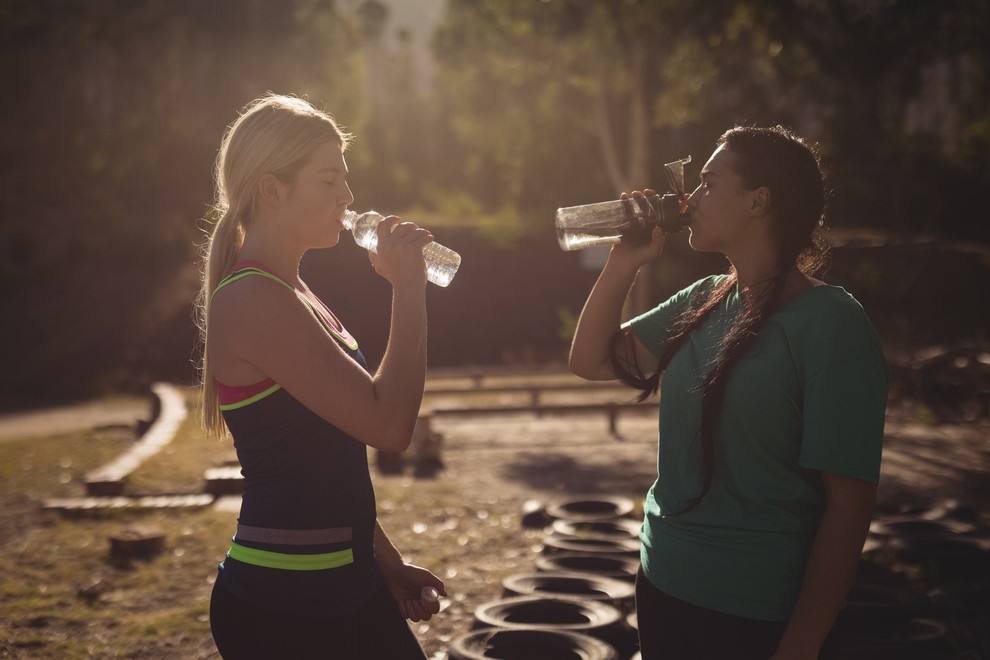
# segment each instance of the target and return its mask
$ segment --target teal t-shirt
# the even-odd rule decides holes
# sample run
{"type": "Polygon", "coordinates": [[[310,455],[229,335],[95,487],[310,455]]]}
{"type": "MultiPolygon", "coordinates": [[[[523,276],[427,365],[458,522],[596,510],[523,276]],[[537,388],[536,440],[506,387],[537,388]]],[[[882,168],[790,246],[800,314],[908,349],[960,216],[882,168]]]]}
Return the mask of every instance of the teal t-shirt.
{"type": "MultiPolygon", "coordinates": [[[[798,595],[805,565],[825,504],[820,470],[878,483],[889,372],[878,337],[859,303],[841,287],[817,286],[798,293],[773,314],[728,377],[724,402],[715,427],[715,464],[711,488],[696,508],[676,516],[700,492],[702,481],[700,436],[701,388],[720,339],[741,308],[741,298],[736,290],[689,337],[665,370],[660,390],[658,478],[647,495],[642,536],[642,564],[649,581],[669,595],[702,607],[752,619],[783,621],[789,619],[798,595]]],[[[713,276],[700,281],[629,323],[638,339],[659,358],[674,320],[724,276],[713,276]]]]}

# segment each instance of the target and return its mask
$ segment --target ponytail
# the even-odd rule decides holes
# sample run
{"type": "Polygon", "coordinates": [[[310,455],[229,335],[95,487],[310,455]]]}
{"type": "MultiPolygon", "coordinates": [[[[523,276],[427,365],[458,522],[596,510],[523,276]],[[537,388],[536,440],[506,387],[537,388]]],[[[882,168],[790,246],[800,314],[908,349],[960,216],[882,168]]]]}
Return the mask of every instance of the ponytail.
{"type": "Polygon", "coordinates": [[[236,262],[243,240],[244,230],[229,210],[222,214],[215,225],[206,245],[201,289],[198,296],[198,311],[197,324],[200,330],[201,348],[202,352],[200,382],[202,390],[202,423],[207,432],[221,438],[228,432],[219,407],[216,384],[206,350],[206,345],[208,334],[208,320],[212,295],[216,288],[236,262]]]}

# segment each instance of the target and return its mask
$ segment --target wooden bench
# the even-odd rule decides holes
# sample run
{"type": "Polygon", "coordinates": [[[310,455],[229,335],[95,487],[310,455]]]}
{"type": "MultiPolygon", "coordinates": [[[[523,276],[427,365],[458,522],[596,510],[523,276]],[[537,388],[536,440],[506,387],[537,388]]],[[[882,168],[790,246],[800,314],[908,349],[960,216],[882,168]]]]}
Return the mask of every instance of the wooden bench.
{"type": "Polygon", "coordinates": [[[532,413],[541,416],[548,414],[574,414],[603,412],[608,416],[610,434],[616,434],[618,417],[621,412],[635,410],[642,411],[655,410],[658,404],[654,401],[644,402],[613,402],[576,404],[482,407],[463,407],[434,409],[428,412],[433,416],[473,416],[491,414],[507,414],[532,413]]]}

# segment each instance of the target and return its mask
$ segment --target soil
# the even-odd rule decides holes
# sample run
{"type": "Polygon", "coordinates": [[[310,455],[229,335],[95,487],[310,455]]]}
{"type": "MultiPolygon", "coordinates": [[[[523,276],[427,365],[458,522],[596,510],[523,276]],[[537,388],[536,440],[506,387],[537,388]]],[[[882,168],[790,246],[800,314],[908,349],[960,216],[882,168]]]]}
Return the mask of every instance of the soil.
{"type": "MultiPolygon", "coordinates": [[[[639,503],[656,477],[656,417],[647,411],[629,413],[620,418],[616,435],[610,435],[604,414],[539,418],[532,415],[490,416],[434,422],[434,429],[443,435],[442,452],[445,468],[436,478],[455,485],[466,501],[485,508],[488,521],[501,517],[507,533],[501,536],[485,534],[485,546],[450,556],[454,564],[438,569],[452,571],[448,581],[456,596],[447,601],[448,608],[430,624],[420,624],[418,631],[428,651],[441,658],[452,637],[465,634],[472,628],[473,610],[484,602],[502,597],[501,579],[509,574],[533,571],[542,547],[543,530],[525,529],[521,523],[526,501],[550,503],[591,495],[623,496],[639,503]]],[[[894,408],[889,411],[877,509],[878,520],[916,511],[955,508],[969,512],[985,533],[990,527],[990,446],[986,442],[990,428],[988,421],[934,426],[916,423],[911,408],[894,408]]],[[[458,541],[473,545],[469,522],[458,524],[458,541]]]]}
{"type": "MultiPolygon", "coordinates": [[[[430,658],[443,659],[453,639],[471,631],[474,609],[502,596],[501,580],[511,574],[535,571],[535,563],[543,549],[544,529],[524,527],[522,515],[532,501],[544,504],[597,495],[628,497],[639,504],[656,476],[656,412],[626,411],[619,418],[616,434],[611,434],[604,413],[539,417],[532,414],[435,417],[432,424],[444,468],[430,476],[416,476],[411,459],[401,474],[374,473],[383,525],[408,560],[428,567],[445,580],[448,592],[441,613],[431,621],[413,624],[430,658]]],[[[965,505],[985,533],[990,527],[990,446],[986,442],[990,426],[986,420],[934,426],[916,423],[911,408],[894,408],[889,411],[877,517],[939,506],[965,505]]],[[[31,418],[37,429],[45,419],[63,430],[73,423],[87,427],[147,415],[147,403],[104,407],[111,415],[100,415],[98,406],[31,418]]],[[[213,657],[207,629],[188,657],[213,657]]],[[[0,420],[0,440],[9,424],[24,424],[24,420],[0,420]]]]}

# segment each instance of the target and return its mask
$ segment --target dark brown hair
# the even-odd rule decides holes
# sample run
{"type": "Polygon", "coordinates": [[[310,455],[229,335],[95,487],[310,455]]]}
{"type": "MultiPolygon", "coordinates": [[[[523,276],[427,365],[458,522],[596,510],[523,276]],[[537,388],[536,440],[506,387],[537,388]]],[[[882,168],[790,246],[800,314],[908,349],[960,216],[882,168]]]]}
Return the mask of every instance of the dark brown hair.
{"type": "MultiPolygon", "coordinates": [[[[725,146],[734,156],[732,168],[741,177],[743,188],[750,190],[765,186],[770,192],[771,235],[776,243],[777,264],[773,276],[758,285],[753,295],[722,339],[711,369],[702,386],[702,419],[700,433],[703,475],[702,491],[677,513],[683,513],[697,506],[710,489],[714,470],[714,428],[724,400],[726,382],[733,367],[750,346],[776,305],[789,273],[795,266],[805,275],[811,275],[825,266],[828,250],[823,225],[825,194],[822,171],[815,150],[787,128],[777,126],[768,128],[738,127],[730,129],[719,138],[716,146],[725,146]]],[[[624,383],[641,390],[640,401],[658,392],[661,375],[695,328],[699,327],[710,312],[721,305],[737,284],[737,274],[731,266],[726,276],[710,290],[701,294],[697,301],[675,324],[655,372],[648,376],[640,370],[622,332],[613,335],[610,354],[613,370],[624,383]]]]}

